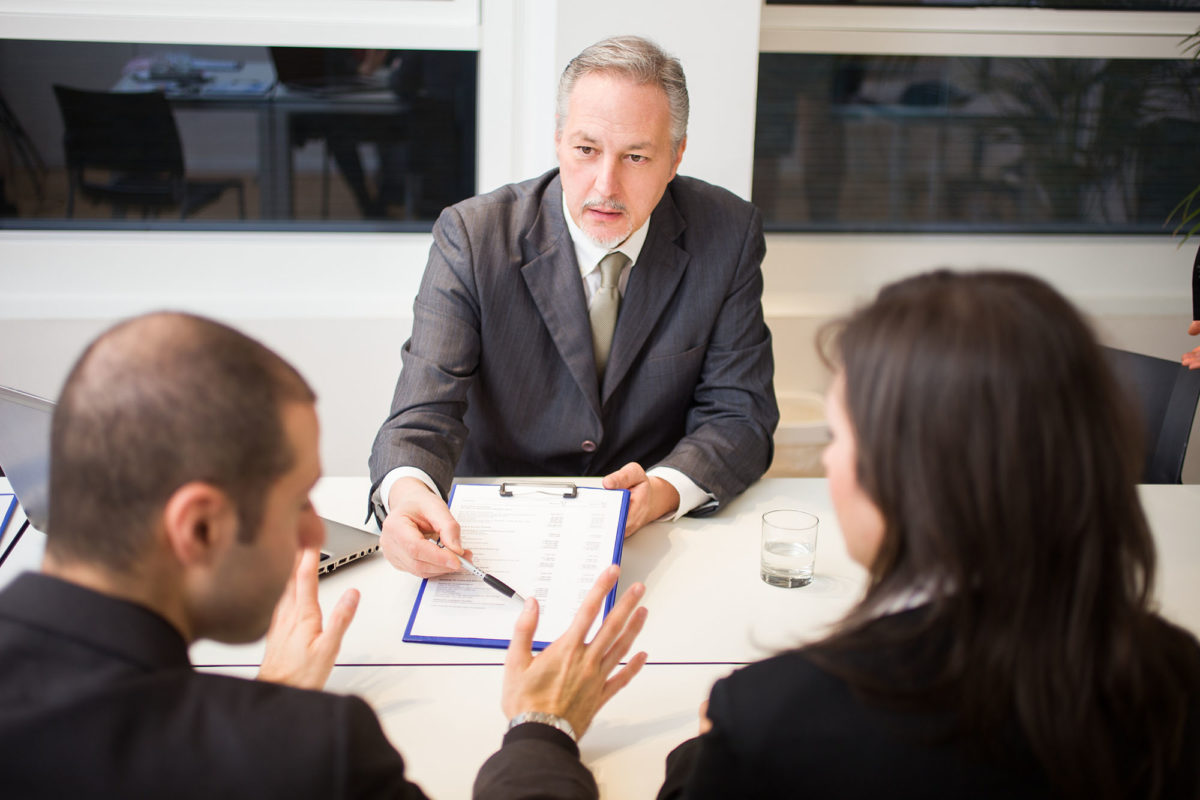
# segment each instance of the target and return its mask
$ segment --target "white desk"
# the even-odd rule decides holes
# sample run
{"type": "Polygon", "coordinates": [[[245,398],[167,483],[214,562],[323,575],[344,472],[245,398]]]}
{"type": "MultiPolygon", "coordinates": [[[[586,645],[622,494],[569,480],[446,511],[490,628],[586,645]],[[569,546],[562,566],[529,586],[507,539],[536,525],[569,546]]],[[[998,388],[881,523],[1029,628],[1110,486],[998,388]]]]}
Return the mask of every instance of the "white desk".
{"type": "MultiPolygon", "coordinates": [[[[847,558],[823,479],[769,479],[758,482],[725,509],[710,517],[651,524],[624,542],[621,588],[639,580],[647,585],[644,604],[651,613],[638,643],[654,663],[747,663],[822,633],[826,626],[840,618],[859,596],[866,572],[847,558]],[[796,590],[768,586],[759,579],[760,515],[767,509],[792,506],[814,512],[821,521],[814,583],[796,590]]],[[[421,581],[392,568],[380,554],[323,577],[321,585],[322,606],[330,606],[347,587],[357,587],[362,595],[357,615],[343,643],[338,664],[503,664],[503,651],[497,649],[404,643],[401,638],[421,581]]],[[[361,523],[366,509],[367,479],[327,478],[321,480],[312,497],[321,514],[348,523],[361,523]]],[[[262,644],[233,647],[204,641],[192,648],[193,661],[206,665],[250,665],[261,661],[262,644]]]]}
{"type": "MultiPolygon", "coordinates": [[[[747,663],[819,635],[853,605],[861,592],[866,572],[847,557],[823,479],[762,479],[715,516],[652,524],[625,541],[621,587],[640,580],[648,586],[644,602],[650,613],[639,643],[653,663],[747,663]],[[789,506],[811,511],[821,518],[815,581],[805,588],[783,589],[763,584],[758,573],[760,517],[765,510],[789,506]]],[[[503,663],[503,650],[405,643],[401,640],[420,580],[395,570],[378,554],[321,579],[322,604],[328,608],[347,587],[357,587],[363,595],[356,618],[347,634],[337,663],[348,665],[387,665],[503,663]]],[[[1200,634],[1200,486],[1142,486],[1141,495],[1159,547],[1159,596],[1165,616],[1200,634]]],[[[350,523],[362,523],[368,482],[361,478],[324,478],[313,493],[314,504],[323,515],[350,523]]],[[[202,641],[191,650],[195,663],[207,665],[251,665],[261,661],[262,643],[236,647],[202,641]]]]}
{"type": "MultiPolygon", "coordinates": [[[[850,606],[861,589],[864,572],[847,560],[823,480],[771,479],[759,482],[715,517],[652,525],[626,542],[622,583],[644,580],[650,618],[636,646],[649,652],[652,663],[602,710],[581,743],[581,753],[607,798],[653,798],[662,780],[667,752],[696,732],[698,708],[714,681],[746,662],[788,644],[788,634],[808,638],[850,606]],[[788,590],[765,586],[757,575],[759,516],[764,509],[787,505],[811,510],[821,518],[816,581],[808,587],[788,590]]],[[[362,695],[380,715],[387,735],[405,757],[412,778],[435,798],[468,798],[477,768],[498,748],[505,722],[499,708],[501,667],[487,664],[466,665],[466,660],[499,660],[499,652],[405,644],[397,641],[418,581],[397,573],[379,557],[323,580],[323,602],[331,602],[344,587],[357,583],[364,589],[363,601],[341,658],[392,654],[411,666],[342,666],[335,668],[328,689],[362,695]],[[394,627],[386,609],[398,607],[402,612],[394,627]],[[445,657],[443,665],[415,665],[445,657]]],[[[1200,486],[1142,486],[1141,496],[1159,548],[1159,596],[1164,615],[1200,634],[1200,486]]],[[[323,514],[352,522],[363,511],[366,481],[354,479],[324,479],[313,497],[323,514]]]]}
{"type": "MultiPolygon", "coordinates": [[[[787,637],[810,638],[852,604],[862,586],[863,572],[847,560],[822,479],[771,479],[761,481],[716,516],[650,526],[626,542],[623,583],[645,580],[650,618],[636,646],[649,652],[652,663],[602,711],[581,743],[583,758],[596,775],[605,798],[652,798],[662,780],[665,754],[696,731],[698,706],[714,681],[744,663],[791,643],[787,637]],[[790,591],[762,585],[757,570],[759,515],[763,509],[786,505],[813,510],[822,520],[815,583],[790,591]]],[[[346,587],[358,585],[364,597],[327,688],[364,697],[381,717],[387,735],[405,757],[410,776],[435,798],[469,798],[475,772],[500,743],[505,720],[499,708],[502,651],[401,643],[400,638],[419,581],[392,569],[379,555],[321,580],[322,603],[331,604],[346,587]]],[[[1200,634],[1200,486],[1143,486],[1140,493],[1159,548],[1158,598],[1165,616],[1200,634]]],[[[360,522],[365,509],[366,479],[329,477],[319,483],[313,499],[322,514],[348,522],[360,522]]],[[[191,651],[198,664],[256,664],[262,646],[231,648],[202,642],[191,651]]],[[[249,677],[256,671],[247,666],[208,668],[249,677]]]]}
{"type": "MultiPolygon", "coordinates": [[[[336,667],[326,687],[331,691],[362,696],[378,713],[387,736],[405,759],[407,775],[433,799],[449,800],[469,798],[477,770],[500,746],[506,722],[499,703],[502,675],[500,665],[336,667]]],[[[580,742],[582,758],[595,775],[603,798],[625,800],[654,797],[663,779],[666,755],[678,744],[697,733],[699,703],[706,698],[713,682],[735,669],[729,665],[650,665],[603,709],[580,742]]],[[[206,668],[206,670],[252,678],[256,670],[245,667],[206,668]]]]}

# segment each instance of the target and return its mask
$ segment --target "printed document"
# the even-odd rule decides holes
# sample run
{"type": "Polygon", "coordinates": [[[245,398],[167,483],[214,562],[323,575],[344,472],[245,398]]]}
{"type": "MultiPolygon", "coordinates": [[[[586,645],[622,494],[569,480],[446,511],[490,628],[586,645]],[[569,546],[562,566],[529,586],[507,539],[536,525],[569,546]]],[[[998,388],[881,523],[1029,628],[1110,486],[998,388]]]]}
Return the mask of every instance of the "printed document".
{"type": "MultiPolygon", "coordinates": [[[[536,597],[541,609],[534,647],[543,647],[566,631],[588,590],[606,565],[620,562],[629,492],[596,488],[576,488],[571,484],[510,484],[512,496],[502,496],[498,485],[458,484],[453,489],[449,508],[461,527],[461,540],[476,567],[502,581],[524,597],[536,597]],[[563,486],[570,487],[573,496],[564,496],[563,486]]],[[[522,603],[505,596],[476,577],[464,571],[424,581],[414,606],[403,640],[499,647],[507,646],[522,603]]],[[[615,598],[615,589],[606,600],[603,611],[606,615],[615,598]]],[[[598,616],[588,637],[592,636],[602,620],[598,616]]]]}

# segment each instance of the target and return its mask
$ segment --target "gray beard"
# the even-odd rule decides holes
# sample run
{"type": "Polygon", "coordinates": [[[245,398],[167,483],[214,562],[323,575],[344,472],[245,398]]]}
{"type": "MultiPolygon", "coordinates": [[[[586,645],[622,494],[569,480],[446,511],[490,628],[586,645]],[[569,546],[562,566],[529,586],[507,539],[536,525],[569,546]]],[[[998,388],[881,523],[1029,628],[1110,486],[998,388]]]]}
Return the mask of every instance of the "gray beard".
{"type": "Polygon", "coordinates": [[[631,223],[627,228],[624,233],[618,234],[603,238],[594,236],[585,230],[585,236],[597,246],[606,249],[612,249],[617,247],[629,238],[633,231],[631,223]]]}

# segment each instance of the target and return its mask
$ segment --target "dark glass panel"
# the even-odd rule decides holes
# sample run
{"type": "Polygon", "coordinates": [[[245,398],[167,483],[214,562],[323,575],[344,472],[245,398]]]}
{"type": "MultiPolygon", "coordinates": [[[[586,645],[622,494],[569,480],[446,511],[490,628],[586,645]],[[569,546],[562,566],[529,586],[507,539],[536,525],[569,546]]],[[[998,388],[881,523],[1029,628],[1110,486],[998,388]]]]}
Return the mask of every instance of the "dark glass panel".
{"type": "Polygon", "coordinates": [[[1200,0],[803,0],[764,0],[767,5],[799,6],[806,5],[867,6],[975,7],[1018,7],[1087,10],[1175,11],[1194,11],[1200,9],[1200,0]]]}
{"type": "Polygon", "coordinates": [[[1172,208],[1200,181],[1200,64],[1184,60],[1051,59],[775,54],[760,55],[753,196],[772,230],[942,230],[1159,232],[1172,208]]]}
{"type": "Polygon", "coordinates": [[[476,57],[475,52],[317,48],[194,46],[136,43],[95,43],[0,40],[0,220],[2,227],[55,227],[428,230],[442,207],[475,193],[476,57]]]}

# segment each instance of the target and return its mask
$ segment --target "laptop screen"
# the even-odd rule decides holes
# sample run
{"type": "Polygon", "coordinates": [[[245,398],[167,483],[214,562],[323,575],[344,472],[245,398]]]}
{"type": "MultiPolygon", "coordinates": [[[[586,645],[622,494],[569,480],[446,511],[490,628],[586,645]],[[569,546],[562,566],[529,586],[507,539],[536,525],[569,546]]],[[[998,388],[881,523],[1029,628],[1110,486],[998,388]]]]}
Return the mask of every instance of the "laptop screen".
{"type": "Polygon", "coordinates": [[[48,518],[50,434],[54,404],[43,398],[0,385],[0,464],[32,526],[43,532],[47,532],[48,518]]]}
{"type": "MultiPolygon", "coordinates": [[[[0,464],[32,526],[43,533],[48,533],[50,437],[54,403],[43,398],[0,385],[0,464]]],[[[326,529],[326,542],[322,550],[320,574],[325,574],[343,565],[379,550],[379,535],[323,518],[326,529]]]]}

